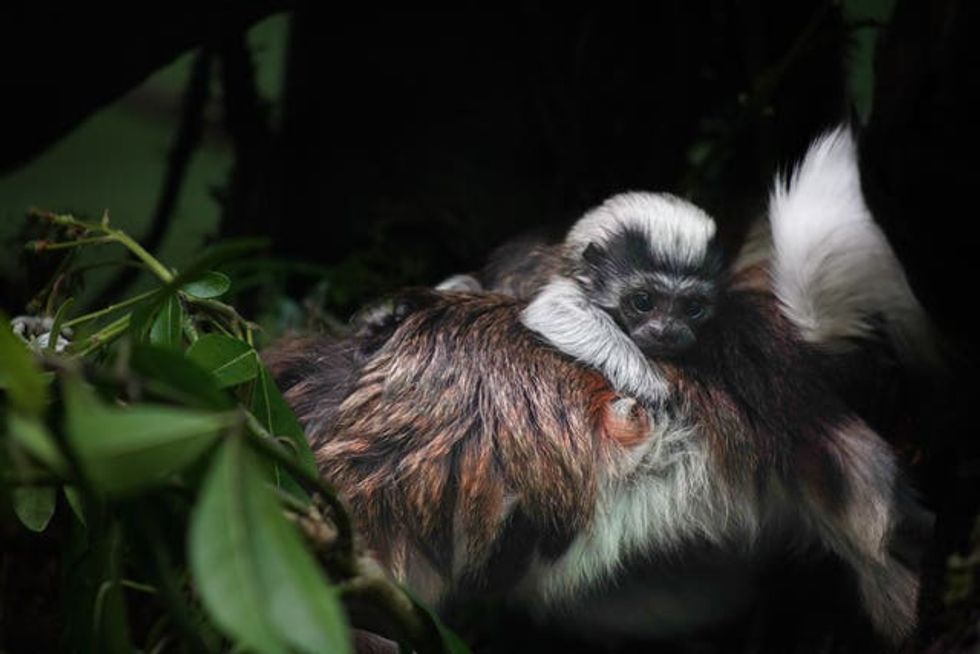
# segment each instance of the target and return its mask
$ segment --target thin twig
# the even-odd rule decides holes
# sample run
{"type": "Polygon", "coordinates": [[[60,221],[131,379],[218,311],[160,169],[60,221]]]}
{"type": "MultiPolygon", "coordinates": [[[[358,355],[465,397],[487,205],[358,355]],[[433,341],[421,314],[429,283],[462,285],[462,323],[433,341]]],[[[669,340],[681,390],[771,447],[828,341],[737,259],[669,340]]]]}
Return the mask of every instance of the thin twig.
{"type": "Polygon", "coordinates": [[[85,315],[74,318],[65,322],[62,326],[67,328],[82,324],[103,316],[139,303],[157,293],[158,291],[156,289],[139,294],[123,301],[85,315]]]}
{"type": "Polygon", "coordinates": [[[245,413],[246,425],[256,437],[247,440],[253,447],[285,468],[301,486],[311,493],[318,493],[331,509],[333,522],[338,529],[337,544],[338,555],[336,559],[342,578],[348,578],[356,575],[356,566],[353,543],[353,528],[349,517],[335,489],[328,484],[314,471],[310,471],[298,463],[250,413],[245,413]]]}
{"type": "Polygon", "coordinates": [[[123,334],[127,330],[130,320],[130,315],[128,314],[119,318],[70,349],[75,353],[82,357],[86,356],[100,347],[111,342],[123,334]]]}

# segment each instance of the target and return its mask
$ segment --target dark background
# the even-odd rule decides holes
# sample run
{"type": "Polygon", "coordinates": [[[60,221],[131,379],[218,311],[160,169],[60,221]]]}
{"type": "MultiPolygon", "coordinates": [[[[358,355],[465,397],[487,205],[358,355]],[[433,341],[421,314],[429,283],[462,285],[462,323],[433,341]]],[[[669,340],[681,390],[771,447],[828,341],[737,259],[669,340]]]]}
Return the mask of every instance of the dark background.
{"type": "MultiPolygon", "coordinates": [[[[190,9],[152,1],[104,11],[81,5],[8,7],[1,22],[0,237],[4,238],[0,309],[20,314],[46,273],[43,263],[19,254],[27,204],[97,216],[105,208],[135,236],[175,266],[209,239],[257,234],[271,238],[268,256],[242,269],[241,305],[278,325],[294,324],[300,302],[341,320],[363,300],[406,283],[433,283],[448,274],[478,267],[491,247],[525,229],[560,229],[606,196],[627,189],[668,190],[691,197],[715,215],[732,249],[762,207],[773,173],[799,157],[812,137],[845,119],[860,129],[863,181],[869,202],[905,264],[914,288],[942,332],[952,364],[949,377],[914,389],[915,404],[899,419],[915,435],[901,446],[908,468],[938,520],[924,609],[925,643],[955,624],[977,623],[976,602],[944,604],[946,556],[968,550],[980,481],[979,434],[970,410],[978,391],[975,282],[980,76],[980,4],[964,1],[671,1],[644,6],[608,5],[580,8],[531,2],[470,11],[377,10],[282,2],[195,3],[190,9]],[[148,150],[132,153],[147,138],[148,150]]],[[[102,276],[83,293],[89,305],[115,300],[144,283],[131,272],[102,276]]]]}

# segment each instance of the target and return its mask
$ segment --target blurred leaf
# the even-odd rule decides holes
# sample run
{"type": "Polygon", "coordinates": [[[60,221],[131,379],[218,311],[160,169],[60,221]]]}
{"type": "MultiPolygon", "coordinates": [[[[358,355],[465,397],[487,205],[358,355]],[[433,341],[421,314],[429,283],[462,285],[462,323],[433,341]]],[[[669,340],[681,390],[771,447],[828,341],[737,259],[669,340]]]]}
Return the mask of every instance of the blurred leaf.
{"type": "Polygon", "coordinates": [[[104,544],[104,580],[98,589],[93,604],[92,613],[94,637],[94,651],[112,654],[131,654],[135,651],[131,642],[122,587],[123,540],[121,530],[118,524],[113,524],[108,530],[104,544]]]}
{"type": "Polygon", "coordinates": [[[67,312],[74,303],[74,299],[69,297],[59,307],[53,320],[47,347],[47,352],[55,352],[59,337],[61,333],[63,321],[67,312]]]}
{"type": "Polygon", "coordinates": [[[69,379],[65,383],[65,424],[67,437],[85,473],[97,489],[112,495],[132,493],[161,482],[193,462],[218,440],[221,431],[229,426],[233,418],[232,414],[160,406],[142,405],[124,408],[104,406],[79,380],[69,379]]]}
{"type": "Polygon", "coordinates": [[[80,493],[76,486],[66,485],[63,488],[64,495],[72,511],[76,516],[83,526],[87,526],[88,522],[85,511],[84,503],[80,493]]]}
{"type": "Polygon", "coordinates": [[[303,430],[291,409],[286,403],[274,381],[264,366],[260,365],[250,408],[253,414],[268,432],[274,436],[285,436],[293,443],[297,452],[299,463],[311,473],[316,474],[316,465],[314,456],[307,441],[303,430]]]}
{"type": "Polygon", "coordinates": [[[470,648],[456,633],[447,627],[439,620],[435,618],[438,629],[444,646],[448,654],[471,654],[470,648]]]}
{"type": "Polygon", "coordinates": [[[31,415],[38,415],[43,411],[45,403],[45,385],[35,361],[27,346],[19,340],[12,330],[9,319],[0,313],[0,387],[6,390],[12,404],[16,409],[31,415]]]}
{"type": "Polygon", "coordinates": [[[134,341],[138,343],[145,341],[157,317],[160,308],[168,296],[162,288],[160,291],[149,296],[135,307],[130,315],[128,330],[132,336],[134,341]]]}
{"type": "Polygon", "coordinates": [[[222,273],[214,271],[207,271],[199,278],[186,284],[182,288],[183,291],[197,298],[204,299],[216,298],[226,293],[231,286],[231,282],[228,276],[222,273]]]}
{"type": "Polygon", "coordinates": [[[175,295],[170,295],[163,303],[150,328],[150,343],[173,349],[179,349],[181,344],[183,310],[180,301],[175,295]]]}
{"type": "Polygon", "coordinates": [[[862,123],[866,123],[872,111],[874,96],[874,61],[877,40],[883,31],[882,26],[887,25],[893,12],[895,0],[845,0],[841,5],[843,18],[848,28],[848,55],[845,60],[847,81],[851,101],[862,123]]]}
{"type": "Polygon", "coordinates": [[[444,624],[441,620],[426,604],[422,602],[405,586],[398,586],[402,591],[412,602],[418,612],[426,617],[436,629],[445,651],[448,654],[471,654],[470,648],[455,632],[444,624]]]}
{"type": "Polygon", "coordinates": [[[213,375],[186,356],[176,351],[150,345],[136,345],[133,349],[129,362],[132,369],[142,376],[148,390],[155,395],[170,399],[178,403],[199,408],[222,409],[232,409],[235,404],[230,396],[219,388],[213,375]]]}
{"type": "Polygon", "coordinates": [[[265,652],[285,652],[293,648],[309,653],[350,651],[348,630],[336,590],[329,585],[295,529],[286,520],[268,485],[262,466],[239,437],[227,441],[215,458],[192,514],[189,541],[191,569],[205,606],[218,625],[247,648],[265,652]]]}
{"type": "Polygon", "coordinates": [[[56,499],[56,489],[52,486],[20,486],[12,489],[11,496],[14,510],[18,518],[24,526],[33,531],[38,532],[44,531],[55,511],[56,499]]]}
{"type": "Polygon", "coordinates": [[[216,377],[221,387],[234,386],[253,379],[257,375],[259,366],[256,353],[252,347],[243,341],[219,334],[207,334],[193,343],[186,353],[189,358],[216,377]]]}
{"type": "Polygon", "coordinates": [[[56,473],[62,475],[66,474],[68,467],[63,455],[45,425],[40,419],[11,413],[7,417],[7,425],[9,433],[18,444],[32,456],[56,473]]]}

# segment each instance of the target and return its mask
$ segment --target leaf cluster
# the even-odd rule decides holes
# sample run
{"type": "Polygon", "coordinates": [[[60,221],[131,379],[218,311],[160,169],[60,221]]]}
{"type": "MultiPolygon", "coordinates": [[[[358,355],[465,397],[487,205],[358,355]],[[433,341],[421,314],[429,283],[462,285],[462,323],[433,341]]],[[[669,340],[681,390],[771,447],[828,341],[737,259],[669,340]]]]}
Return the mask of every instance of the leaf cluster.
{"type": "Polygon", "coordinates": [[[375,627],[353,623],[347,604],[373,602],[373,613],[384,617],[385,634],[410,649],[436,652],[465,650],[425,608],[359,558],[349,516],[334,491],[319,475],[302,429],[258,355],[252,336],[258,328],[221,300],[232,281],[215,267],[257,247],[253,241],[233,242],[208,250],[182,272],[167,268],[106,220],[94,225],[70,216],[38,214],[40,218],[66,228],[71,239],[31,244],[35,250],[121,245],[158,279],[155,289],[71,318],[72,300],[46,297],[34,304],[54,310],[47,338],[21,340],[14,334],[6,317],[0,317],[0,492],[27,531],[55,530],[65,542],[63,645],[74,650],[97,652],[350,652],[352,627],[375,627]],[[57,335],[72,332],[70,345],[59,353],[57,335]]]}

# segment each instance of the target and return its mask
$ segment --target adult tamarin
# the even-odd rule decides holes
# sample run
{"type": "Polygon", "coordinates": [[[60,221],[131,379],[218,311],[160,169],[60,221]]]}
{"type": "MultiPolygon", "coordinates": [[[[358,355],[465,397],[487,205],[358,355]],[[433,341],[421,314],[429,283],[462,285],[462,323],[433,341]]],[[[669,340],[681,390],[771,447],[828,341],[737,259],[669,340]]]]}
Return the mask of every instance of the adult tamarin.
{"type": "MultiPolygon", "coordinates": [[[[756,428],[745,443],[762,454],[768,430],[774,448],[790,433],[809,432],[819,448],[849,450],[850,461],[842,466],[850,485],[867,489],[866,506],[851,508],[864,513],[864,534],[857,519],[852,530],[823,526],[822,543],[854,568],[866,607],[881,632],[904,634],[914,622],[915,588],[907,569],[886,552],[889,536],[905,513],[918,513],[897,477],[894,456],[887,444],[853,413],[840,425],[827,420],[825,401],[836,396],[832,383],[808,384],[812,379],[838,379],[837,368],[846,363],[846,354],[883,335],[904,361],[915,366],[936,361],[929,325],[885,237],[872,220],[861,193],[855,145],[848,130],[840,128],[816,140],[788,182],[778,178],[770,201],[771,249],[768,259],[768,282],[750,284],[762,293],[748,294],[738,286],[753,278],[749,267],[733,280],[722,264],[713,220],[692,204],[666,194],[630,193],[613,197],[578,221],[558,249],[558,260],[521,315],[522,322],[561,351],[602,372],[617,390],[638,398],[657,415],[677,416],[678,389],[712,393],[721,388],[725,401],[734,400],[756,428]],[[773,293],[765,303],[778,315],[761,322],[757,304],[767,288],[773,293]],[[855,549],[851,538],[871,538],[877,542],[876,551],[855,549]]],[[[680,410],[692,424],[708,423],[725,412],[702,404],[695,412],[680,410]]]]}
{"type": "MultiPolygon", "coordinates": [[[[315,444],[324,474],[349,498],[371,546],[395,574],[435,601],[493,581],[537,607],[575,611],[577,600],[617,576],[629,560],[679,551],[698,543],[743,551],[786,541],[817,542],[841,557],[856,573],[864,603],[879,630],[897,640],[913,625],[916,579],[888,550],[901,512],[908,501],[889,448],[838,400],[821,373],[823,353],[808,344],[782,304],[745,274],[730,280],[699,264],[699,252],[711,252],[709,229],[701,251],[680,239],[655,241],[684,255],[688,264],[673,267],[683,284],[652,270],[654,287],[698,292],[700,307],[674,297],[657,324],[627,341],[641,353],[640,362],[619,375],[609,360],[629,360],[605,334],[634,334],[628,322],[606,310],[614,330],[598,333],[600,360],[569,352],[604,373],[603,377],[558,355],[518,326],[530,316],[515,300],[486,295],[416,294],[403,321],[370,321],[365,334],[343,344],[310,341],[284,346],[270,359],[315,444]],[[683,315],[697,327],[694,341],[671,321],[683,315]],[[643,399],[643,406],[616,398],[616,389],[643,399]],[[689,280],[703,269],[712,289],[689,280]]],[[[603,242],[592,229],[579,229],[591,239],[578,252],[594,272],[632,266],[644,256],[628,232],[603,242]],[[618,257],[617,238],[628,257],[618,257]]],[[[616,293],[618,308],[650,313],[655,302],[634,290],[616,293]]],[[[656,631],[657,615],[645,615],[638,624],[656,631]]],[[[679,200],[657,196],[678,211],[690,207],[679,200]]],[[[629,287],[613,274],[603,289],[629,287]]],[[[577,309],[603,308],[586,295],[577,309]]],[[[538,328],[556,347],[567,351],[567,344],[538,328]]],[[[558,276],[551,281],[576,284],[582,279],[558,276]]]]}

